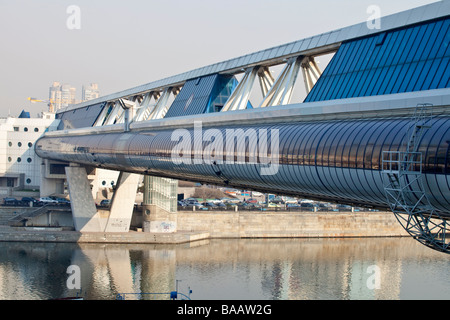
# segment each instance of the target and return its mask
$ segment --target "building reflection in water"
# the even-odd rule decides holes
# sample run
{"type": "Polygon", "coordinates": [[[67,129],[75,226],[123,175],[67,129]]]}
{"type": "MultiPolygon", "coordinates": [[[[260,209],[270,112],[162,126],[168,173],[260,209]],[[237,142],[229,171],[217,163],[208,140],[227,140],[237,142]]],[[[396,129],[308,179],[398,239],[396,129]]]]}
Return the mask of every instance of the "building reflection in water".
{"type": "MultiPolygon", "coordinates": [[[[125,299],[169,299],[169,293],[178,286],[179,291],[187,295],[189,288],[193,290],[192,299],[280,299],[284,300],[331,299],[401,299],[409,296],[401,289],[406,286],[410,290],[418,279],[412,276],[420,272],[425,260],[427,273],[432,275],[428,280],[439,283],[440,292],[434,298],[449,299],[450,287],[448,272],[449,263],[447,256],[426,248],[408,238],[369,238],[361,239],[219,239],[195,242],[181,245],[99,244],[0,243],[0,299],[51,299],[76,295],[78,290],[67,288],[67,266],[78,265],[81,271],[81,294],[86,299],[115,299],[118,293],[125,294],[125,299]],[[371,287],[376,276],[373,266],[379,271],[379,289],[371,287]]],[[[422,288],[417,288],[416,298],[420,297],[422,288]]]]}

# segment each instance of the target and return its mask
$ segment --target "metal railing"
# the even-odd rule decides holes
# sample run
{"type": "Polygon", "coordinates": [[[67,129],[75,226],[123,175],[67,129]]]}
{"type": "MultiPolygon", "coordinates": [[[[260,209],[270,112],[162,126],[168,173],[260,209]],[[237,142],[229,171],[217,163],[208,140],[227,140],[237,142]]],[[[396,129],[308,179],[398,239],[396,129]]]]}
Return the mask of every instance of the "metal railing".
{"type": "Polygon", "coordinates": [[[382,173],[384,189],[388,204],[397,219],[406,231],[415,239],[421,243],[429,247],[442,252],[450,253],[450,248],[449,237],[447,235],[447,221],[431,204],[428,198],[423,182],[423,156],[421,152],[418,152],[420,143],[426,129],[430,128],[432,116],[431,104],[421,104],[416,107],[415,113],[413,119],[414,123],[409,129],[406,136],[405,147],[405,151],[383,151],[382,160],[382,173]]]}

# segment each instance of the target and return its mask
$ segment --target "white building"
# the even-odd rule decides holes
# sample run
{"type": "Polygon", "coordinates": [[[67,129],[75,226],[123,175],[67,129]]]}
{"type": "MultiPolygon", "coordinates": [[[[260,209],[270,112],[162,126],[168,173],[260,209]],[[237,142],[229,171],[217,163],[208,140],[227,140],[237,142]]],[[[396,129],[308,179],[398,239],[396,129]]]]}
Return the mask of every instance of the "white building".
{"type": "Polygon", "coordinates": [[[56,130],[59,120],[55,120],[55,115],[50,113],[43,113],[42,118],[24,118],[20,117],[16,118],[11,117],[0,119],[0,193],[3,195],[10,193],[13,189],[26,190],[39,189],[41,164],[40,158],[34,153],[34,145],[37,139],[47,130],[56,130]]]}
{"type": "MultiPolygon", "coordinates": [[[[0,198],[11,196],[15,196],[23,191],[39,191],[40,196],[46,196],[66,193],[65,169],[63,168],[68,164],[59,164],[56,162],[44,160],[37,156],[34,149],[36,142],[44,132],[56,130],[61,120],[55,119],[55,113],[44,112],[40,118],[30,118],[26,113],[22,112],[21,116],[4,118],[0,119],[0,198]]],[[[105,189],[109,189],[116,183],[119,172],[100,169],[93,169],[90,179],[94,199],[100,194],[105,194],[105,189]]]]}

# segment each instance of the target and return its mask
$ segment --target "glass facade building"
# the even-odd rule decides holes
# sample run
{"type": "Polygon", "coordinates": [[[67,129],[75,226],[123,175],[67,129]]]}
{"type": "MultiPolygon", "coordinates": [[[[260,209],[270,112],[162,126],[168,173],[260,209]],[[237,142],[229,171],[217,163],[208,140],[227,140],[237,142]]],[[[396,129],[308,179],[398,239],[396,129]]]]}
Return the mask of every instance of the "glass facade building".
{"type": "Polygon", "coordinates": [[[169,212],[177,212],[177,196],[178,182],[177,180],[160,177],[148,176],[144,176],[144,194],[143,203],[146,205],[156,205],[165,210],[169,212]]]}

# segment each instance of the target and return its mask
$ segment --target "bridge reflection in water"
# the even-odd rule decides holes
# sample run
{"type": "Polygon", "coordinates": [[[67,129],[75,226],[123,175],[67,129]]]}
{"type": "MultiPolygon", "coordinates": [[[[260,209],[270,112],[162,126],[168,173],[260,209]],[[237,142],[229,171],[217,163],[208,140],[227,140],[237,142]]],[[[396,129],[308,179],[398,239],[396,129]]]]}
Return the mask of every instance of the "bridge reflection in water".
{"type": "MultiPolygon", "coordinates": [[[[178,292],[187,293],[192,289],[191,299],[224,299],[296,300],[301,299],[450,299],[449,262],[447,256],[426,248],[410,238],[366,238],[356,239],[220,239],[195,242],[183,245],[144,245],[84,244],[0,243],[0,299],[50,299],[76,295],[78,289],[67,290],[67,266],[78,265],[81,271],[81,293],[84,299],[115,299],[118,293],[161,293],[174,291],[178,284],[178,292]]],[[[127,295],[125,299],[170,299],[169,295],[127,295]]]]}

